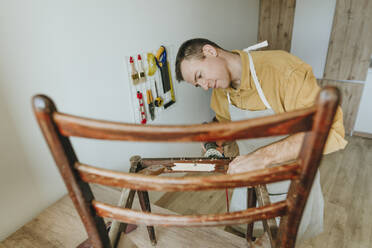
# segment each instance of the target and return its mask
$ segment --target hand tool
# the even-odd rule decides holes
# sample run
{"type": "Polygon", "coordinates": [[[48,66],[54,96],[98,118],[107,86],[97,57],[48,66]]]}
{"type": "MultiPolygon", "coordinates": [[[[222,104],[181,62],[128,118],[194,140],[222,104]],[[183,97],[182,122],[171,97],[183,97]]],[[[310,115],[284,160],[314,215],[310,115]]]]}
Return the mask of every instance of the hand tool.
{"type": "Polygon", "coordinates": [[[140,82],[145,82],[146,80],[146,76],[143,66],[142,59],[140,54],[139,53],[137,57],[138,67],[138,71],[139,71],[138,73],[140,82]]]}
{"type": "Polygon", "coordinates": [[[141,92],[139,91],[137,91],[137,98],[139,101],[140,108],[141,120],[141,124],[146,124],[147,120],[146,117],[145,108],[143,100],[143,96],[141,92]]]}
{"type": "Polygon", "coordinates": [[[155,80],[154,84],[155,84],[156,95],[155,102],[155,106],[157,107],[161,107],[163,104],[163,100],[160,96],[159,98],[158,92],[156,80],[155,80]]]}
{"type": "Polygon", "coordinates": [[[147,57],[148,71],[148,76],[150,76],[154,75],[157,69],[157,67],[155,59],[155,55],[151,53],[147,53],[147,57]]]}
{"type": "Polygon", "coordinates": [[[171,100],[163,105],[165,109],[172,105],[172,104],[176,102],[172,83],[172,79],[169,68],[169,64],[167,60],[167,54],[166,50],[164,46],[161,46],[158,50],[156,55],[155,58],[156,63],[159,68],[161,72],[162,81],[163,85],[163,90],[166,94],[169,90],[171,94],[171,100]]]}
{"type": "Polygon", "coordinates": [[[154,109],[155,111],[155,107],[153,98],[151,89],[148,89],[146,93],[147,93],[147,105],[148,103],[151,119],[152,120],[154,120],[155,116],[154,109]]]}
{"type": "Polygon", "coordinates": [[[206,142],[208,143],[204,143],[204,145],[203,145],[206,151],[204,155],[204,157],[213,158],[223,158],[224,156],[221,152],[217,150],[218,146],[217,146],[216,142],[206,142]]]}
{"type": "MultiPolygon", "coordinates": [[[[205,149],[204,157],[219,159],[220,158],[224,158],[224,154],[217,149],[219,147],[216,142],[214,142],[210,141],[203,144],[203,148],[205,149]]],[[[203,124],[208,124],[208,122],[203,122],[203,124]]],[[[215,122],[214,120],[211,122],[215,122]]]]}
{"type": "Polygon", "coordinates": [[[131,75],[132,83],[135,85],[139,83],[139,77],[138,72],[135,67],[133,57],[130,57],[130,60],[129,60],[131,68],[131,75]]]}

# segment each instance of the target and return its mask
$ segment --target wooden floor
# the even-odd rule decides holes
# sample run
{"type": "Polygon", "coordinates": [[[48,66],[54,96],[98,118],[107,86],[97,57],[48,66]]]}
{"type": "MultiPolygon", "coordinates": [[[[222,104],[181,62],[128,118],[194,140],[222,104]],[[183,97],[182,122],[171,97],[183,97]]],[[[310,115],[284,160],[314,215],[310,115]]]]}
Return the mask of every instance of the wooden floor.
{"type": "MultiPolygon", "coordinates": [[[[299,244],[297,248],[363,248],[372,247],[372,140],[358,137],[347,137],[349,143],[345,150],[328,155],[324,157],[321,166],[321,183],[325,199],[325,231],[317,237],[299,244]]],[[[69,198],[65,197],[49,208],[41,215],[20,229],[1,243],[0,248],[21,247],[74,247],[86,236],[81,223],[75,224],[78,217],[76,213],[71,211],[72,205],[69,198]],[[57,206],[58,210],[56,215],[57,206]]],[[[150,199],[157,205],[175,212],[185,214],[215,212],[226,212],[225,191],[207,191],[205,192],[196,192],[168,193],[164,195],[150,194],[150,199]]],[[[133,248],[138,247],[130,242],[125,247],[133,248]]],[[[111,199],[106,200],[110,203],[111,199]]]]}
{"type": "Polygon", "coordinates": [[[356,137],[348,138],[349,143],[344,151],[339,152],[326,156],[321,165],[321,183],[325,199],[325,232],[300,246],[303,248],[324,247],[355,248],[363,248],[372,247],[372,139],[356,137]]]}

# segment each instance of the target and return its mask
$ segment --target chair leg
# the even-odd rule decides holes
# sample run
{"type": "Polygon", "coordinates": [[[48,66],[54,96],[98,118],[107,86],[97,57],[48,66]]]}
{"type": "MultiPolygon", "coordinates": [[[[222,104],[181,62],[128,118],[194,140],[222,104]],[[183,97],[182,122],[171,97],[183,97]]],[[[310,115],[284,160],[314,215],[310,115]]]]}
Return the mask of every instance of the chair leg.
{"type": "MultiPolygon", "coordinates": [[[[254,187],[248,187],[247,190],[247,208],[257,207],[256,206],[257,200],[256,193],[254,187]]],[[[256,240],[255,239],[253,236],[253,234],[254,222],[251,223],[247,224],[247,227],[246,238],[248,242],[256,240]]]]}
{"type": "MultiPolygon", "coordinates": [[[[141,207],[142,211],[149,212],[151,212],[150,202],[149,199],[148,192],[146,191],[137,191],[141,207]]],[[[153,226],[147,226],[147,228],[150,240],[151,240],[152,245],[156,245],[157,241],[156,240],[154,228],[153,226]]]]}
{"type": "MultiPolygon", "coordinates": [[[[115,220],[114,220],[111,227],[109,234],[111,245],[114,248],[116,248],[119,242],[121,235],[121,233],[126,231],[128,224],[123,222],[119,222],[115,220]]],[[[131,164],[129,172],[131,173],[135,173],[139,171],[141,167],[140,163],[141,157],[139,156],[132,156],[130,159],[130,164],[131,164]]],[[[134,190],[130,190],[125,204],[125,208],[127,209],[131,209],[136,191],[134,190]]],[[[124,204],[124,198],[126,190],[124,189],[123,188],[118,205],[121,208],[124,204]]]]}
{"type": "MultiPolygon", "coordinates": [[[[94,248],[90,241],[89,237],[88,239],[87,239],[78,245],[76,248],[94,248]]],[[[108,227],[106,222],[106,228],[108,231],[108,227]]]]}
{"type": "MultiPolygon", "coordinates": [[[[125,232],[127,228],[128,224],[123,222],[113,221],[109,234],[110,239],[112,247],[115,248],[116,248],[118,244],[121,237],[121,233],[125,233],[125,232]]],[[[130,190],[124,208],[129,209],[131,209],[136,191],[134,190],[130,190]]],[[[123,205],[119,204],[120,207],[123,207],[121,206],[123,205]]],[[[122,195],[124,191],[125,190],[123,190],[122,195]]]]}
{"type": "Polygon", "coordinates": [[[93,248],[93,246],[91,244],[89,239],[86,239],[86,240],[77,246],[77,248],[93,248]]]}

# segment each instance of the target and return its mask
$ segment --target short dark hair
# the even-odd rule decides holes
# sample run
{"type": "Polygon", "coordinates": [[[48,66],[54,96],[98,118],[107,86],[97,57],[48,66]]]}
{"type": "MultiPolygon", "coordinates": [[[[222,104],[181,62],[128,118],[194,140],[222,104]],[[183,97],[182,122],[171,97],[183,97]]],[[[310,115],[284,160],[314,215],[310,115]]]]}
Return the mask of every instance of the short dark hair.
{"type": "Polygon", "coordinates": [[[183,60],[193,58],[203,59],[205,57],[203,53],[203,49],[204,45],[210,45],[216,48],[223,49],[215,43],[207,39],[201,38],[194,38],[196,39],[191,39],[184,42],[180,47],[177,54],[176,59],[176,63],[175,67],[176,77],[177,81],[183,81],[184,79],[181,70],[181,64],[183,60]]]}

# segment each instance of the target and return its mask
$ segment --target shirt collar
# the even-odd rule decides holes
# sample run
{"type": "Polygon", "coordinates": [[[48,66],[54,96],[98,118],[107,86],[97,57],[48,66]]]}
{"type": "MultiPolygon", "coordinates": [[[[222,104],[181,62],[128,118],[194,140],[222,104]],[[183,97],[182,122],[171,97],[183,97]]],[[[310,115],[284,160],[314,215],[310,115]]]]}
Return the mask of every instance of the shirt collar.
{"type": "Polygon", "coordinates": [[[236,93],[242,90],[252,89],[252,86],[253,80],[250,73],[249,60],[248,54],[246,52],[239,50],[233,50],[232,52],[238,53],[240,56],[242,68],[241,82],[237,89],[235,89],[230,86],[230,87],[226,89],[229,93],[236,93]]]}

